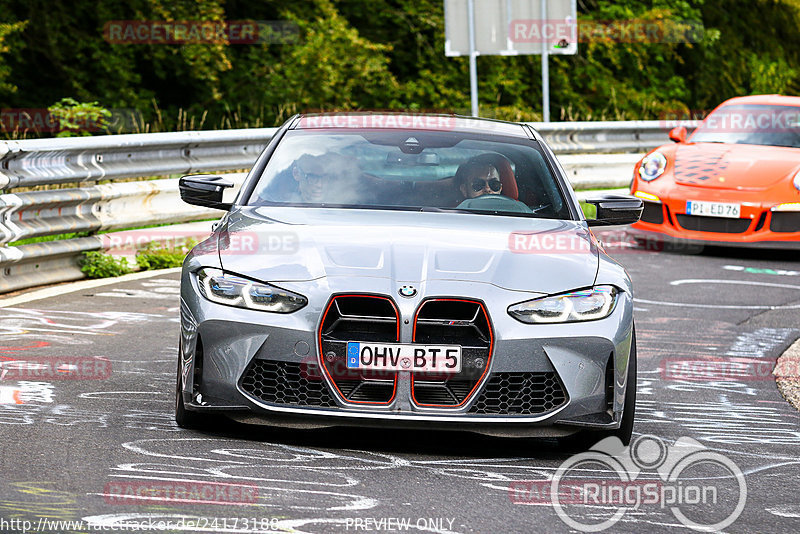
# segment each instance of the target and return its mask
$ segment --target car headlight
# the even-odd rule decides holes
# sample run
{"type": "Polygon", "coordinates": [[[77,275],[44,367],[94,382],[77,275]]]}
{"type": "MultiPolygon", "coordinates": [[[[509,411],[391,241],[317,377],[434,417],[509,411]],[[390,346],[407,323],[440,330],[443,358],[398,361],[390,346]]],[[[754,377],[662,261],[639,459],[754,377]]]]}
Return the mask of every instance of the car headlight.
{"type": "Polygon", "coordinates": [[[654,180],[663,174],[666,168],[667,162],[666,157],[657,151],[644,157],[639,168],[639,175],[641,179],[648,182],[654,180]]]}
{"type": "Polygon", "coordinates": [[[205,268],[197,271],[198,286],[202,295],[212,302],[241,308],[278,313],[289,313],[299,310],[307,304],[307,299],[302,295],[267,284],[256,282],[212,268],[205,268]]]}
{"type": "Polygon", "coordinates": [[[799,191],[800,191],[800,171],[798,171],[795,175],[793,180],[793,184],[795,188],[799,191]]]}
{"type": "Polygon", "coordinates": [[[786,203],[775,206],[771,208],[771,211],[776,212],[800,212],[800,202],[796,202],[792,203],[786,203]]]}
{"type": "Polygon", "coordinates": [[[528,324],[549,323],[562,323],[595,320],[607,317],[614,309],[619,291],[615,286],[601,285],[590,289],[575,291],[558,295],[534,299],[513,305],[508,308],[508,313],[517,320],[528,324]]]}

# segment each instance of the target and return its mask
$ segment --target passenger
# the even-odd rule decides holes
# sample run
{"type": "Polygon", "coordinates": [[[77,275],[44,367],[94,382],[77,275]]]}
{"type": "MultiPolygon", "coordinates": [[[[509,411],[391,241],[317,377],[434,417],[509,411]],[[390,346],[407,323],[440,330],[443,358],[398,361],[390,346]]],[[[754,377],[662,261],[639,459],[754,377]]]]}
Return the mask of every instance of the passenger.
{"type": "Polygon", "coordinates": [[[306,154],[297,159],[292,166],[292,175],[297,184],[297,191],[298,201],[306,203],[357,204],[361,196],[357,183],[361,173],[358,165],[349,158],[330,152],[317,156],[306,154]]]}

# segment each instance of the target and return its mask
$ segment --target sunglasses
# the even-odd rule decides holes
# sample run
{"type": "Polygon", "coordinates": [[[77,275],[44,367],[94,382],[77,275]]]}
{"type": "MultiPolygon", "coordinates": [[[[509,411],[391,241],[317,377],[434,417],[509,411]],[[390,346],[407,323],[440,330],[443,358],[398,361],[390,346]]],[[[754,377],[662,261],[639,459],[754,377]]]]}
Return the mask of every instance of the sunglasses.
{"type": "Polygon", "coordinates": [[[502,188],[502,184],[500,180],[495,178],[490,180],[476,179],[472,181],[471,185],[473,192],[478,192],[484,189],[487,183],[491,191],[495,192],[499,192],[502,188]]]}

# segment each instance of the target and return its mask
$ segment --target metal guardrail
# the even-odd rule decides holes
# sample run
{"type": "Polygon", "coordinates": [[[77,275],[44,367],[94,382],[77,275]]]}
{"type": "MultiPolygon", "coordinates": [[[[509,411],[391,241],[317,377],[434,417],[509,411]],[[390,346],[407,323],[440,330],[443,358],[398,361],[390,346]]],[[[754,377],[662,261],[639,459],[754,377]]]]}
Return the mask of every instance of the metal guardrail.
{"type": "Polygon", "coordinates": [[[80,238],[31,244],[18,247],[0,247],[0,292],[5,293],[11,291],[55,283],[77,280],[85,277],[78,266],[78,260],[83,252],[102,249],[102,245],[98,237],[80,238]]]}
{"type": "MultiPolygon", "coordinates": [[[[109,247],[109,237],[95,236],[15,246],[8,245],[17,240],[74,232],[95,232],[157,224],[194,221],[217,216],[218,212],[188,205],[178,201],[177,180],[167,179],[112,183],[120,179],[235,170],[249,168],[277,130],[273,128],[26,140],[0,142],[0,189],[79,183],[85,187],[0,194],[0,293],[46,284],[83,278],[77,263],[82,252],[109,247]],[[112,182],[95,185],[99,180],[112,182]]],[[[641,153],[668,141],[666,124],[661,121],[619,122],[530,123],[546,138],[567,171],[575,189],[624,187],[630,182],[632,169],[641,153]]],[[[240,184],[245,174],[231,175],[240,184]]],[[[691,130],[697,123],[681,123],[691,130]]]]}
{"type": "MultiPolygon", "coordinates": [[[[0,245],[6,245],[10,242],[37,237],[76,232],[97,232],[145,225],[168,224],[193,221],[218,215],[219,211],[180,203],[177,180],[163,179],[85,187],[81,188],[50,190],[0,195],[0,245]]],[[[244,179],[245,173],[227,175],[239,185],[244,179]]]]}
{"type": "Polygon", "coordinates": [[[634,166],[642,157],[642,153],[637,154],[610,154],[574,155],[570,154],[557,156],[567,174],[574,189],[578,190],[615,188],[628,187],[632,181],[634,166]]]}
{"type": "MultiPolygon", "coordinates": [[[[11,141],[0,142],[0,189],[140,177],[242,169],[249,168],[277,130],[272,128],[204,131],[11,141]]],[[[664,121],[531,123],[547,140],[556,154],[574,154],[643,152],[666,142],[669,124],[664,121]]],[[[682,123],[690,130],[696,128],[696,120],[682,123]]]]}
{"type": "MultiPolygon", "coordinates": [[[[151,241],[174,241],[193,237],[198,240],[205,237],[202,232],[179,230],[154,231],[114,232],[79,238],[12,246],[7,246],[10,242],[37,237],[68,233],[87,232],[91,233],[149,225],[162,225],[195,221],[218,217],[219,211],[190,205],[179,201],[178,180],[164,179],[101,185],[82,188],[38,191],[0,195],[0,293],[44,284],[83,279],[78,262],[82,253],[92,250],[123,248],[131,255],[129,241],[134,237],[136,246],[151,241]]],[[[245,178],[245,172],[224,175],[238,186],[226,193],[234,195],[245,178]]]]}
{"type": "MultiPolygon", "coordinates": [[[[639,153],[648,151],[668,141],[668,131],[678,124],[678,121],[610,121],[596,122],[591,121],[544,123],[530,123],[547,141],[555,153],[562,154],[639,153]]],[[[679,121],[690,132],[698,126],[701,121],[679,121]]]]}
{"type": "Polygon", "coordinates": [[[150,134],[137,134],[10,141],[0,142],[0,189],[128,178],[232,170],[249,168],[277,130],[277,128],[262,128],[213,131],[198,131],[150,134]]]}

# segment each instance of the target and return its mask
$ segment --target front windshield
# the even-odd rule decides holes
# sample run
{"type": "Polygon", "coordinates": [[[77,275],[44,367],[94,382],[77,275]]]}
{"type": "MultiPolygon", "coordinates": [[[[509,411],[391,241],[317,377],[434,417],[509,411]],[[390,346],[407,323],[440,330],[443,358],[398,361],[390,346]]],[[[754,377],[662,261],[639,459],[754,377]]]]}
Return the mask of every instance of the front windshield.
{"type": "Polygon", "coordinates": [[[800,107],[772,105],[728,105],[720,108],[707,117],[691,138],[690,142],[732,143],[800,148],[800,107]]]}
{"type": "Polygon", "coordinates": [[[449,132],[384,130],[350,130],[343,132],[296,130],[287,133],[272,156],[249,198],[248,205],[281,205],[429,211],[459,211],[474,213],[571,219],[568,207],[537,142],[522,139],[449,132]]]}

